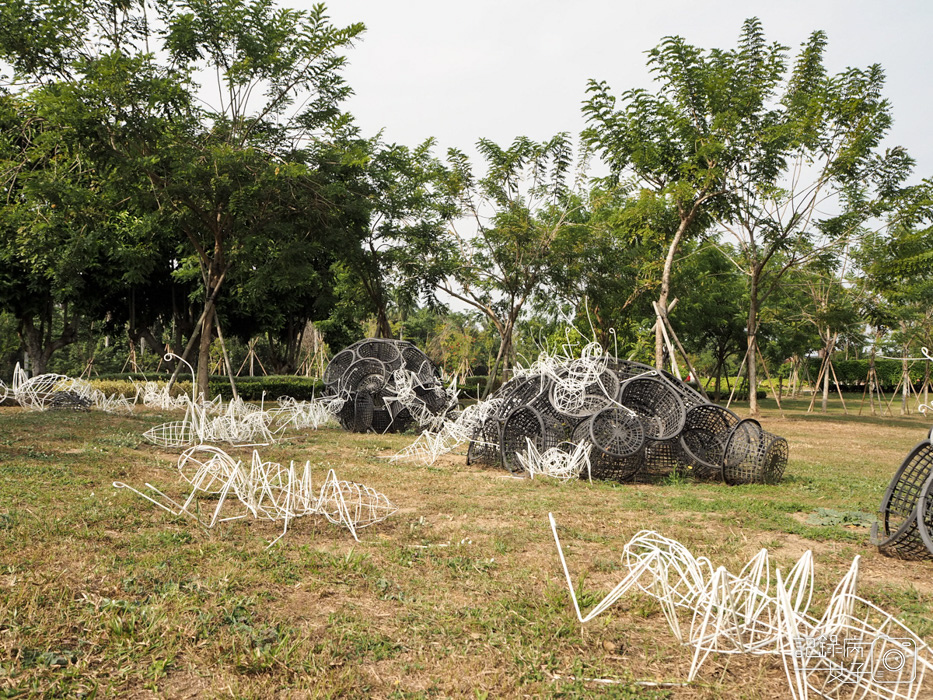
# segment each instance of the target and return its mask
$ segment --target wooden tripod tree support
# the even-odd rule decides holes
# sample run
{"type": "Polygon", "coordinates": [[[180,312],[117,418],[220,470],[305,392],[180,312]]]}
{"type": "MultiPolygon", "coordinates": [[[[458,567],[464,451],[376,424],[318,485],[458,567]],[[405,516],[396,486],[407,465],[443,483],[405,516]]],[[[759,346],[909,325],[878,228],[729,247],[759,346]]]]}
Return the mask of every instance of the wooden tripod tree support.
{"type": "MultiPolygon", "coordinates": [[[[226,270],[221,275],[197,322],[194,327],[192,334],[180,358],[186,361],[195,343],[200,335],[204,320],[208,312],[212,312],[216,315],[215,306],[216,296],[225,277],[226,270]]],[[[176,380],[181,369],[181,362],[179,362],[176,367],[166,387],[166,391],[170,391],[176,380]]],[[[197,397],[197,380],[195,375],[192,388],[193,396],[197,397]]]]}
{"type": "Polygon", "coordinates": [[[831,373],[838,394],[846,415],[848,415],[848,411],[832,363],[832,350],[835,346],[836,340],[839,334],[835,334],[831,342],[827,345],[826,350],[820,370],[814,386],[814,391],[807,413],[811,413],[814,408],[818,389],[821,381],[828,381],[828,375],[831,373]]]}
{"type": "MultiPolygon", "coordinates": [[[[666,315],[662,316],[659,312],[659,308],[656,302],[652,302],[658,320],[662,322],[662,331],[668,346],[668,350],[672,358],[675,357],[673,348],[671,345],[671,337],[676,344],[676,346],[684,360],[689,372],[696,380],[699,391],[706,400],[710,401],[709,397],[698,374],[692,365],[685,350],[680,342],[678,337],[671,324],[669,319],[666,315]]],[[[677,302],[676,298],[668,309],[672,309],[677,302]]],[[[679,379],[679,371],[676,373],[679,379]]]]}

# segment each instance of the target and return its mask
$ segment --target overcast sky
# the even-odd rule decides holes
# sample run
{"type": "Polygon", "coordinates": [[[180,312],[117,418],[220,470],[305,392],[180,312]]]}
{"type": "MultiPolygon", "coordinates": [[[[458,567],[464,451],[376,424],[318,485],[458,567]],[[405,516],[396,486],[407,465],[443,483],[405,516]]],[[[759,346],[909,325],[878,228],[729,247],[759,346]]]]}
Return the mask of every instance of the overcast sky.
{"type": "MultiPolygon", "coordinates": [[[[933,69],[933,4],[927,0],[773,0],[767,3],[733,0],[670,0],[634,2],[627,0],[475,0],[463,4],[434,0],[331,0],[327,5],[332,21],[340,26],[361,20],[368,29],[350,53],[345,75],[356,94],[347,105],[367,135],[384,128],[385,141],[413,145],[432,135],[441,149],[453,146],[469,151],[480,136],[505,144],[521,134],[541,141],[562,130],[577,134],[584,125],[580,110],[588,78],[607,81],[616,94],[633,87],[652,87],[643,54],[665,36],[677,34],[702,47],[734,48],[743,20],[754,15],[761,19],[768,41],[778,41],[795,51],[814,29],[828,32],[827,67],[831,72],[880,62],[887,75],[886,95],[893,105],[894,125],[887,145],[904,145],[917,161],[915,179],[933,175],[933,140],[930,136],[933,69]]],[[[310,0],[279,0],[293,7],[310,7],[310,0]]]]}

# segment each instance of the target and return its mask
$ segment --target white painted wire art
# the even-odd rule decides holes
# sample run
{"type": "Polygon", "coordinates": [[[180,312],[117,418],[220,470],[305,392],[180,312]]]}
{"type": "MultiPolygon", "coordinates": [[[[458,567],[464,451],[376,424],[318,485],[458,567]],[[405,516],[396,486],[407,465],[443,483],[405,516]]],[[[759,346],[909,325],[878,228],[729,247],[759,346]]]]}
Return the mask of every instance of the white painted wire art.
{"type": "Polygon", "coordinates": [[[642,364],[608,356],[597,343],[589,343],[575,358],[569,345],[557,353],[543,352],[528,368],[516,368],[511,379],[496,391],[497,405],[473,428],[466,462],[500,466],[514,472],[523,470],[527,460],[518,457],[527,452],[527,440],[532,441],[538,454],[545,454],[562,443],[591,444],[589,477],[616,481],[651,480],[674,473],[701,479],[718,479],[730,484],[771,483],[781,480],[788,458],[787,441],[764,430],[757,421],[742,421],[729,410],[711,403],[691,387],[671,375],[642,364]]]}
{"type": "Polygon", "coordinates": [[[486,420],[488,415],[495,410],[500,400],[494,399],[487,401],[480,401],[466,407],[461,411],[454,411],[445,415],[445,419],[436,431],[425,429],[413,443],[390,458],[391,462],[406,461],[430,465],[434,464],[441,455],[449,453],[458,447],[470,441],[473,434],[486,420]]]}
{"type": "Polygon", "coordinates": [[[812,552],[806,551],[786,576],[771,567],[767,551],[763,549],[736,576],[722,567],[715,569],[706,557],[695,557],[682,544],[650,531],[639,532],[624,546],[622,560],[628,574],[586,616],[581,612],[552,515],[548,516],[576,616],[584,624],[609,608],[634,587],[657,599],[675,638],[695,649],[688,679],[693,681],[711,653],[739,653],[781,656],[791,697],[800,700],[810,697],[909,700],[930,696],[933,671],[933,651],[914,631],[855,592],[859,565],[858,555],[835,589],[823,615],[817,619],[809,613],[814,584],[812,552]],[[681,625],[681,616],[690,619],[689,628],[681,625]]]}
{"type": "Polygon", "coordinates": [[[571,443],[562,443],[541,453],[530,439],[526,438],[526,451],[515,454],[523,470],[532,478],[536,476],[544,476],[563,481],[580,478],[583,473],[589,474],[590,469],[589,455],[593,445],[584,443],[575,444],[571,443]]]}
{"type": "Polygon", "coordinates": [[[343,401],[335,397],[321,397],[306,401],[300,401],[288,396],[282,396],[277,399],[278,406],[269,410],[275,432],[289,430],[318,429],[324,427],[337,426],[335,415],[343,406],[343,401]]]}
{"type": "Polygon", "coordinates": [[[138,396],[141,396],[143,405],[148,408],[152,408],[160,410],[172,410],[186,408],[190,401],[189,397],[185,395],[171,396],[167,384],[160,387],[158,383],[149,381],[141,383],[133,382],[138,396]]]}
{"type": "Polygon", "coordinates": [[[398,510],[386,496],[365,485],[339,480],[332,468],[316,495],[313,488],[309,461],[299,468],[292,461],[287,468],[278,463],[264,462],[255,450],[248,466],[234,459],[221,449],[207,445],[198,445],[187,450],[179,457],[178,467],[180,474],[193,490],[181,504],[146,482],[147,492],[140,491],[122,482],[114,482],[114,488],[127,488],[172,514],[192,517],[206,528],[213,528],[216,524],[249,517],[283,523],[282,533],[269,543],[270,547],[287,533],[290,522],[297,518],[312,515],[322,516],[332,523],[345,526],[358,542],[358,530],[381,522],[398,510]],[[212,495],[218,499],[213,512],[208,519],[200,516],[198,496],[212,495]],[[231,515],[223,515],[224,506],[235,497],[240,507],[231,515]]]}
{"type": "Polygon", "coordinates": [[[224,407],[219,403],[210,402],[204,405],[191,402],[188,398],[185,419],[160,424],[145,432],[142,436],[155,445],[169,448],[186,447],[191,445],[223,442],[239,446],[258,446],[272,444],[275,439],[269,425],[273,416],[261,408],[236,400],[230,402],[224,407]]]}

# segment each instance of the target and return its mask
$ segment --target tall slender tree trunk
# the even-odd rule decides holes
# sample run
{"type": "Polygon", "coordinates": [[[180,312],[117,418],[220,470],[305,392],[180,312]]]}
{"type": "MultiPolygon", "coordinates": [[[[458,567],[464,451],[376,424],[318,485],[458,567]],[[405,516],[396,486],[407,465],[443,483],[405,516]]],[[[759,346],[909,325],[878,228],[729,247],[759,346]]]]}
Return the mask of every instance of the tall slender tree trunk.
{"type": "Polygon", "coordinates": [[[663,333],[663,319],[667,316],[670,292],[670,283],[672,274],[673,262],[687,228],[695,218],[700,205],[695,203],[688,214],[682,218],[669,247],[662,272],[660,290],[658,300],[658,313],[662,316],[656,320],[655,335],[655,368],[660,371],[664,369],[664,361],[665,343],[663,333]]]}
{"type": "Polygon", "coordinates": [[[760,409],[757,397],[757,347],[758,283],[757,269],[751,275],[749,294],[749,311],[747,323],[747,378],[749,394],[749,415],[756,418],[760,416],[760,409]]]}

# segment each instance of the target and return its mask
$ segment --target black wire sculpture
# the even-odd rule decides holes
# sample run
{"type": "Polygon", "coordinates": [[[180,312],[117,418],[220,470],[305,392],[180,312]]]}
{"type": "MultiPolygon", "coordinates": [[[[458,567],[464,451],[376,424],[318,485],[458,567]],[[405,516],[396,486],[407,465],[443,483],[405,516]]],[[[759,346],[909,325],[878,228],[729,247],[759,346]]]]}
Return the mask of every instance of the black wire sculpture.
{"type": "Polygon", "coordinates": [[[337,417],[343,429],[354,432],[402,432],[416,422],[423,426],[443,417],[456,403],[456,394],[446,390],[442,382],[439,369],[422,351],[407,341],[367,338],[345,348],[333,357],[324,372],[325,393],[342,401],[337,417]]]}
{"type": "Polygon", "coordinates": [[[762,429],[758,421],[741,421],[732,411],[707,401],[702,395],[672,375],[637,362],[590,356],[562,364],[542,362],[507,382],[491,397],[486,418],[473,429],[466,463],[481,463],[520,472],[522,467],[517,455],[525,451],[528,440],[540,452],[567,443],[591,443],[589,477],[623,482],[651,480],[676,473],[733,484],[774,483],[781,479],[788,460],[787,441],[762,429]]]}

